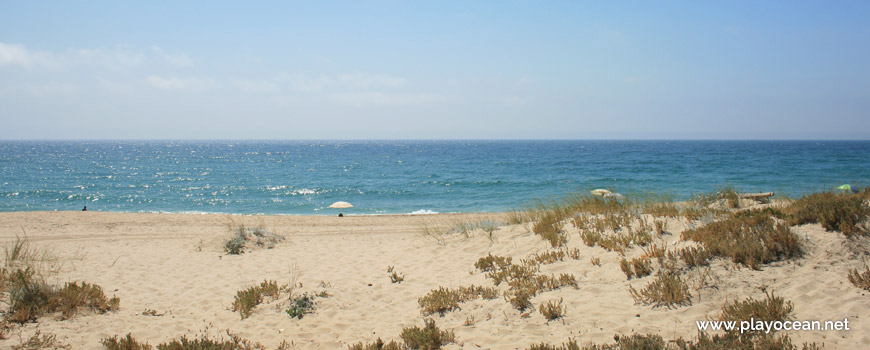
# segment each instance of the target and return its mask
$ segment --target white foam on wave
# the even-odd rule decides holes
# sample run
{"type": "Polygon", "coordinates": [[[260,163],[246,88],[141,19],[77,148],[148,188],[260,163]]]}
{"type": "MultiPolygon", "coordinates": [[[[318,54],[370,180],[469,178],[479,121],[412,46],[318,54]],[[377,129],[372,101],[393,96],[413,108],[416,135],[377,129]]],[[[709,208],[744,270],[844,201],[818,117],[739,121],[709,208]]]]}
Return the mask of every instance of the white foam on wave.
{"type": "Polygon", "coordinates": [[[291,195],[312,195],[317,194],[317,190],[312,189],[302,188],[303,189],[294,190],[289,193],[291,195]]]}
{"type": "Polygon", "coordinates": [[[425,215],[438,214],[438,212],[426,209],[422,209],[420,210],[414,211],[408,214],[413,215],[425,215]]]}

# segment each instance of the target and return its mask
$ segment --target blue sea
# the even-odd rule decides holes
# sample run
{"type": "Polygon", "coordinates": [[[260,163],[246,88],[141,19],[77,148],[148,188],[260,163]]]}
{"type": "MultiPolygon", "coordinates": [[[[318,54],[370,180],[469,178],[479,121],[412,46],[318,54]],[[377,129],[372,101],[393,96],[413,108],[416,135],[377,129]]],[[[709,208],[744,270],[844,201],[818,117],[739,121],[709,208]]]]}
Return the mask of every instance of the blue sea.
{"type": "Polygon", "coordinates": [[[728,185],[745,192],[771,191],[792,196],[826,190],[845,183],[867,185],[870,181],[870,142],[866,141],[92,141],[1,141],[0,146],[0,211],[79,210],[85,205],[90,210],[118,212],[153,212],[336,215],[338,210],[326,208],[335,201],[350,201],[355,207],[343,211],[347,214],[389,214],[505,211],[556,198],[573,191],[606,188],[623,194],[656,192],[681,200],[728,185]]]}

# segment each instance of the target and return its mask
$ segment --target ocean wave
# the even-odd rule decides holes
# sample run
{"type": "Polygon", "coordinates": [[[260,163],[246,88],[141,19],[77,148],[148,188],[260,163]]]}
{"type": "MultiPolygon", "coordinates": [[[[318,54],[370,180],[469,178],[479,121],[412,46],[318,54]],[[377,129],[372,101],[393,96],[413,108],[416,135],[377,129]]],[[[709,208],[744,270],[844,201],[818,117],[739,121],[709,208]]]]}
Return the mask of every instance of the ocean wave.
{"type": "Polygon", "coordinates": [[[438,212],[426,209],[422,209],[408,213],[411,215],[425,215],[438,214],[438,212]]]}
{"type": "Polygon", "coordinates": [[[294,195],[310,195],[317,194],[317,190],[303,188],[301,189],[292,191],[291,194],[294,195]]]}

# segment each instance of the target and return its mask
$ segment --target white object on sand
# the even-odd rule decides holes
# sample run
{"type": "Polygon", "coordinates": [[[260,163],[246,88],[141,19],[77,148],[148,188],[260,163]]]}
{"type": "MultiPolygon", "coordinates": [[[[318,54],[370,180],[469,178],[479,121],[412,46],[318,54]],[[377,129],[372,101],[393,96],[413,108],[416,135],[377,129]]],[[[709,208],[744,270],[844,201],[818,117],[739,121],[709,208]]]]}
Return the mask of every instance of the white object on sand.
{"type": "Polygon", "coordinates": [[[592,194],[598,196],[603,196],[612,192],[606,189],[596,189],[589,192],[592,194]]]}
{"type": "Polygon", "coordinates": [[[624,196],[618,193],[608,193],[603,195],[604,198],[611,198],[619,200],[621,200],[625,198],[624,196]]]}

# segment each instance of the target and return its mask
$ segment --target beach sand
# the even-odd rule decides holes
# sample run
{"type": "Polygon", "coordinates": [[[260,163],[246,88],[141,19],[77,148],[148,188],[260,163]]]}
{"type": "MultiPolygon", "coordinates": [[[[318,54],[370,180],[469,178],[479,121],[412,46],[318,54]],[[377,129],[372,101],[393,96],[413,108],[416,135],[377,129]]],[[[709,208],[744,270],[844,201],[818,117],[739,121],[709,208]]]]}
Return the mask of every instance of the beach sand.
{"type": "MultiPolygon", "coordinates": [[[[490,235],[479,229],[468,234],[425,235],[422,228],[449,227],[456,223],[506,219],[504,214],[449,214],[405,216],[236,216],[209,214],[169,214],[77,212],[0,212],[0,234],[5,243],[24,233],[33,246],[51,252],[49,282],[84,281],[101,285],[108,295],[120,297],[120,310],[103,314],[85,310],[67,321],[54,314],[12,329],[0,346],[5,348],[23,342],[38,330],[78,349],[100,349],[100,339],[130,333],[137,339],[154,345],[185,335],[224,335],[226,330],[271,348],[286,340],[298,349],[343,349],[361,341],[398,340],[403,327],[420,326],[425,322],[417,299],[442,286],[494,285],[473,264],[488,253],[513,257],[515,261],[552,248],[526,225],[502,225],[490,235]],[[298,281],[294,294],[325,291],[331,296],[318,299],[315,311],[301,319],[288,317],[281,300],[262,303],[247,320],[229,309],[237,292],[266,280],[274,280],[283,285],[298,281]],[[228,255],[222,250],[233,224],[260,225],[287,238],[271,249],[256,249],[240,255],[228,255]],[[400,283],[392,283],[386,270],[391,266],[406,279],[400,283]],[[142,314],[151,309],[163,316],[142,314]]],[[[619,267],[620,254],[583,244],[576,229],[567,224],[569,249],[579,248],[580,257],[542,266],[541,273],[572,273],[577,279],[579,288],[567,287],[542,293],[531,300],[535,306],[562,298],[567,316],[548,322],[537,310],[525,316],[502,298],[461,303],[461,310],[431,316],[440,328],[454,331],[457,341],[444,349],[523,349],[540,342],[560,344],[572,338],[583,344],[613,342],[614,334],[657,333],[668,339],[697,336],[696,321],[716,318],[723,303],[748,297],[763,297],[762,287],[793,302],[795,320],[849,320],[850,331],[788,331],[794,342],[821,342],[828,349],[870,348],[870,294],[852,285],[846,277],[849,269],[862,268],[868,239],[851,240],[813,224],[791,228],[805,241],[806,253],[799,259],[768,264],[756,271],[717,258],[710,267],[707,288],[693,289],[693,305],[668,309],[635,304],[628,287],[643,288],[653,277],[628,280],[619,267]],[[592,265],[591,258],[600,258],[600,266],[592,265]]],[[[671,218],[663,242],[679,244],[679,232],[687,227],[686,219],[671,218]]],[[[644,254],[639,247],[625,254],[630,258],[644,254]]]]}

